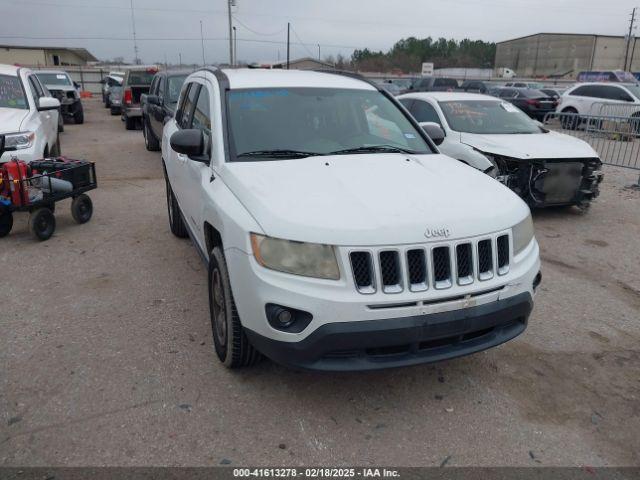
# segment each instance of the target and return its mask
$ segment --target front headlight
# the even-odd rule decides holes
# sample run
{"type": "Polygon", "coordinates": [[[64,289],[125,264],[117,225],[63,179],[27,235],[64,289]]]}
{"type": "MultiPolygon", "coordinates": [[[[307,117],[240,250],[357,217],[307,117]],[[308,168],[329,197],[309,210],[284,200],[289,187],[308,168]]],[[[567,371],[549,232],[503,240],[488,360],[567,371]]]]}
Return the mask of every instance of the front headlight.
{"type": "Polygon", "coordinates": [[[253,253],[258,263],[267,268],[287,273],[310,277],[335,280],[341,278],[334,250],[330,245],[307,243],[278,239],[252,233],[251,242],[253,253]]]}
{"type": "Polygon", "coordinates": [[[514,256],[517,255],[527,247],[534,238],[534,232],[531,214],[530,214],[523,220],[512,228],[513,236],[514,256]]]}
{"type": "Polygon", "coordinates": [[[13,133],[5,135],[5,150],[17,150],[30,148],[33,144],[35,137],[35,132],[21,132],[19,133],[13,133]]]}

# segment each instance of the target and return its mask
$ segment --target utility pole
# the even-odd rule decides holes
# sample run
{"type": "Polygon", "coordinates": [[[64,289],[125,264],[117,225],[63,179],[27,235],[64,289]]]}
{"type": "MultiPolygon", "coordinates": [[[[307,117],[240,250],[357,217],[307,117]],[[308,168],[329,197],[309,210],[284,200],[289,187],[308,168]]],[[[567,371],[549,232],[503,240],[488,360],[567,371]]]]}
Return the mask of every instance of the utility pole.
{"type": "Polygon", "coordinates": [[[233,66],[237,66],[238,61],[237,48],[237,30],[235,26],[232,27],[233,31],[234,40],[233,57],[233,66]]]}
{"type": "Polygon", "coordinates": [[[182,57],[180,52],[179,54],[179,65],[181,69],[182,67],[182,57]]]}
{"type": "Polygon", "coordinates": [[[287,50],[286,61],[286,65],[287,71],[290,67],[290,24],[288,21],[287,26],[287,50]]]}
{"type": "Polygon", "coordinates": [[[235,0],[228,0],[228,20],[229,26],[228,24],[229,30],[229,62],[232,67],[234,63],[233,49],[232,26],[232,4],[235,4],[235,0]]]}
{"type": "Polygon", "coordinates": [[[318,61],[321,61],[321,48],[320,44],[316,45],[318,46],[318,61]]]}
{"type": "Polygon", "coordinates": [[[627,71],[628,63],[632,63],[633,59],[629,60],[629,51],[631,44],[631,40],[634,28],[635,20],[636,13],[637,7],[634,7],[632,11],[631,16],[629,27],[629,31],[627,39],[626,47],[625,51],[624,70],[627,71]]]}
{"type": "Polygon", "coordinates": [[[200,22],[201,41],[202,51],[202,60],[203,68],[206,64],[205,59],[204,38],[203,35],[203,25],[201,20],[200,22]]]}
{"type": "Polygon", "coordinates": [[[134,7],[133,0],[130,0],[131,13],[132,27],[133,38],[134,48],[134,64],[140,64],[136,35],[135,17],[134,12],[134,7]]]}

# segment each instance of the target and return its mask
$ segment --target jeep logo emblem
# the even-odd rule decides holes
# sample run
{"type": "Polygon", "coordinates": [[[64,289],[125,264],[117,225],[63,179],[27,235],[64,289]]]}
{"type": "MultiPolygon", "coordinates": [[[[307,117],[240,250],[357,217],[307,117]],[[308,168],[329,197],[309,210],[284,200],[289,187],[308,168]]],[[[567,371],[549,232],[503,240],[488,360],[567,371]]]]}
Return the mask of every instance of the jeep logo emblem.
{"type": "Polygon", "coordinates": [[[441,237],[448,238],[451,234],[451,232],[449,228],[448,228],[442,227],[444,228],[427,228],[425,232],[425,237],[430,238],[436,238],[441,237]]]}

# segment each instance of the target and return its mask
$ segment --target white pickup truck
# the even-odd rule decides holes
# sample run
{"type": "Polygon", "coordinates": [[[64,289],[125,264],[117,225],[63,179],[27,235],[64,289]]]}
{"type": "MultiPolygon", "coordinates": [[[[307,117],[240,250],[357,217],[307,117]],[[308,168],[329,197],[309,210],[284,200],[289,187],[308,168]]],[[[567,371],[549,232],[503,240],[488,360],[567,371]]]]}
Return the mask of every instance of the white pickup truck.
{"type": "Polygon", "coordinates": [[[540,276],[539,252],[528,206],[509,189],[484,174],[440,153],[422,128],[392,96],[360,78],[334,73],[245,69],[229,70],[201,69],[186,78],[174,118],[165,125],[162,141],[170,229],[177,237],[190,237],[208,266],[210,311],[215,349],[225,366],[236,367],[255,363],[262,354],[281,364],[313,370],[364,370],[431,362],[478,352],[510,340],[525,330],[540,276]]]}

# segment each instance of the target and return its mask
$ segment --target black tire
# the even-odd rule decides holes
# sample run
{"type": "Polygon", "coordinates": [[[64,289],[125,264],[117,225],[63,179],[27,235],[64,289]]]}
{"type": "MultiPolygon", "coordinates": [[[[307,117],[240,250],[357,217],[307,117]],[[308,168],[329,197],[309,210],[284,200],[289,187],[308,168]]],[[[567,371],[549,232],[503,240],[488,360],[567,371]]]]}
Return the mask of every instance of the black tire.
{"type": "Polygon", "coordinates": [[[53,157],[59,157],[61,156],[61,152],[60,137],[58,133],[55,145],[52,147],[48,153],[48,156],[53,157]]]}
{"type": "Polygon", "coordinates": [[[210,252],[208,280],[210,315],[215,350],[221,362],[228,368],[236,368],[253,365],[261,359],[261,355],[250,343],[243,329],[234,301],[227,267],[222,248],[217,246],[210,252]]]}
{"type": "Polygon", "coordinates": [[[91,219],[93,210],[93,206],[90,197],[85,194],[82,194],[72,200],[71,211],[73,219],[79,224],[83,224],[86,223],[91,219]]]}
{"type": "Polygon", "coordinates": [[[576,110],[572,108],[568,108],[562,111],[563,116],[561,118],[561,125],[563,129],[572,130],[576,130],[578,127],[581,121],[576,110]]]}
{"type": "Polygon", "coordinates": [[[126,131],[127,130],[135,130],[136,128],[136,123],[135,119],[125,116],[124,118],[126,131]]]}
{"type": "Polygon", "coordinates": [[[84,123],[84,114],[83,107],[81,103],[79,103],[77,109],[74,114],[74,123],[79,125],[84,123]]]}
{"type": "Polygon", "coordinates": [[[112,116],[119,115],[121,112],[119,107],[110,106],[110,113],[112,116]]]}
{"type": "Polygon", "coordinates": [[[111,102],[108,96],[107,97],[105,101],[105,107],[107,108],[111,108],[111,102]]]}
{"type": "Polygon", "coordinates": [[[58,133],[60,133],[64,132],[64,118],[61,110],[59,110],[58,121],[58,133]]]}
{"type": "Polygon", "coordinates": [[[145,146],[148,151],[160,151],[160,145],[158,140],[150,129],[148,121],[143,116],[143,133],[145,141],[145,146]]]}
{"type": "Polygon", "coordinates": [[[55,215],[47,208],[40,208],[31,213],[29,221],[30,232],[38,239],[42,241],[46,241],[52,236],[55,231],[56,225],[55,215]]]}
{"type": "Polygon", "coordinates": [[[0,238],[7,236],[11,231],[13,224],[13,214],[7,211],[0,214],[0,238]]]}
{"type": "Polygon", "coordinates": [[[168,179],[166,179],[166,192],[169,223],[171,232],[178,238],[187,238],[188,234],[177,200],[175,197],[168,179]]]}

